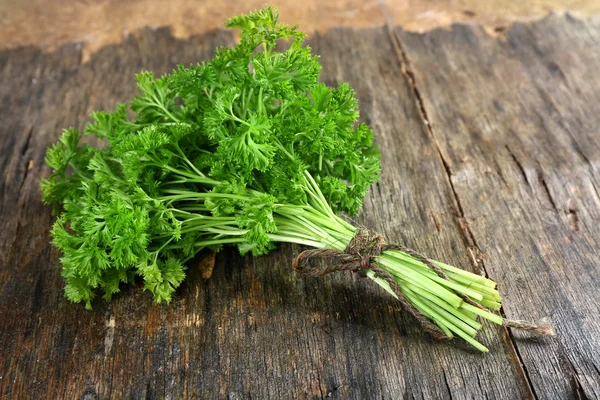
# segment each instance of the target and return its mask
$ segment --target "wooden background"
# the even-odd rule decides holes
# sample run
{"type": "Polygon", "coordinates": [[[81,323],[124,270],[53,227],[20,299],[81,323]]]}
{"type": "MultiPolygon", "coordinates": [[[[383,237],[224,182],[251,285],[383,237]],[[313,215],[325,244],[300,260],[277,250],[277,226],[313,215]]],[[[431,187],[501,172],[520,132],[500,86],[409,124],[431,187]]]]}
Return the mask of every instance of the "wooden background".
{"type": "MultiPolygon", "coordinates": [[[[16,29],[24,2],[11,5],[1,0],[2,37],[11,37],[0,52],[0,371],[0,399],[208,398],[251,399],[323,398],[508,399],[600,398],[600,18],[559,14],[521,23],[505,16],[501,26],[454,9],[460,24],[416,32],[399,18],[408,15],[401,7],[379,7],[377,18],[361,23],[349,21],[308,27],[314,52],[322,55],[324,82],[349,81],[358,93],[363,119],[372,125],[383,151],[383,181],[372,189],[358,221],[435,258],[485,274],[497,281],[504,300],[503,315],[530,320],[551,316],[558,336],[542,340],[487,324],[480,337],[491,351],[483,356],[457,341],[437,344],[424,336],[412,318],[401,313],[397,303],[368,281],[348,274],[317,279],[299,277],[290,268],[290,259],[301,248],[287,245],[265,258],[241,257],[230,249],[217,255],[212,278],[202,279],[201,264],[211,264],[209,254],[196,261],[173,304],[158,306],[138,288],[128,288],[108,305],[98,300],[92,312],[64,300],[58,253],[49,245],[50,210],[40,204],[39,178],[50,173],[43,160],[46,146],[56,141],[62,127],[85,125],[90,110],[110,108],[133,95],[132,75],[143,68],[165,73],[179,63],[187,64],[211,57],[215,46],[234,43],[235,36],[200,20],[183,36],[168,28],[138,30],[124,37],[121,24],[113,28],[122,39],[89,45],[56,23],[52,31],[33,22],[16,29]],[[45,29],[55,39],[36,42],[45,29]]],[[[50,9],[60,7],[61,0],[51,0],[50,9]]],[[[53,14],[39,8],[32,16],[53,14]]],[[[95,6],[82,1],[77,7],[95,6]]]]}

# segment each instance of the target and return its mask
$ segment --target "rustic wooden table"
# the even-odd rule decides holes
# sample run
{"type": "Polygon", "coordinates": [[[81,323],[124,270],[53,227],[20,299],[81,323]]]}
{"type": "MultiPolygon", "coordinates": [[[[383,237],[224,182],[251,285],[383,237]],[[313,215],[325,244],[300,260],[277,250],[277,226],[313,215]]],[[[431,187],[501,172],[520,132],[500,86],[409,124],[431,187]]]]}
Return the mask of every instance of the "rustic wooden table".
{"type": "MultiPolygon", "coordinates": [[[[475,22],[415,33],[395,25],[315,29],[308,42],[322,58],[324,82],[349,81],[358,93],[363,119],[372,125],[383,153],[383,181],[371,190],[358,222],[383,232],[390,240],[406,244],[438,259],[486,274],[497,282],[504,297],[503,315],[531,320],[551,316],[558,336],[542,340],[487,324],[480,337],[491,353],[481,355],[459,342],[436,343],[424,336],[414,321],[372,283],[349,274],[316,279],[299,277],[290,269],[290,259],[301,248],[287,245],[265,258],[241,257],[230,249],[217,255],[212,279],[204,280],[199,266],[191,264],[188,278],[171,305],[155,305],[148,294],[130,287],[108,305],[98,301],[92,312],[64,300],[58,253],[48,244],[52,213],[40,203],[39,178],[50,173],[44,162],[45,147],[56,140],[63,126],[83,127],[91,110],[110,108],[133,95],[132,75],[143,68],[165,73],[179,63],[188,64],[210,57],[215,47],[234,43],[230,32],[215,30],[176,39],[168,29],[147,29],[93,52],[68,41],[47,52],[32,44],[0,51],[0,191],[0,399],[147,398],[344,398],[497,398],[600,398],[600,25],[600,19],[555,15],[531,22],[516,23],[494,36],[475,22]]],[[[211,263],[208,254],[199,263],[211,263]]]]}

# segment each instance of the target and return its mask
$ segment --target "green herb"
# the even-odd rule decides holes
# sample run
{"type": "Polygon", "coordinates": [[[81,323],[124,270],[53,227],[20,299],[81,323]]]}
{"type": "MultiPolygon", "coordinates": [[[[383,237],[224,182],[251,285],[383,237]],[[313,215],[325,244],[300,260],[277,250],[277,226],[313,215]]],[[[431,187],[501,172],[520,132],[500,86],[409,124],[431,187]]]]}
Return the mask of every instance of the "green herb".
{"type": "MultiPolygon", "coordinates": [[[[101,292],[107,301],[125,285],[140,277],[157,302],[168,302],[185,277],[185,262],[205,247],[217,250],[224,244],[237,245],[241,253],[264,254],[273,249],[276,242],[297,243],[313,247],[344,250],[357,230],[337,214],[356,215],[370,185],[380,178],[379,154],[369,127],[358,123],[357,102],[352,88],[344,82],[334,89],[318,82],[321,66],[309,47],[302,45],[304,34],[289,26],[277,23],[277,9],[269,8],[230,19],[226,26],[242,29],[240,45],[217,49],[214,59],[196,66],[184,67],[158,79],[148,71],[136,76],[141,95],[111,112],[94,112],[85,133],[103,139],[105,144],[97,148],[81,143],[82,135],[77,129],[66,129],[57,144],[48,149],[47,163],[55,172],[41,183],[44,202],[54,206],[58,216],[52,230],[53,244],[61,250],[66,298],[90,308],[94,297],[101,292]],[[128,108],[136,117],[129,119],[128,108]]],[[[441,279],[419,260],[400,251],[390,249],[375,259],[380,268],[393,275],[405,296],[424,315],[433,320],[448,337],[460,336],[482,351],[488,350],[473,338],[481,326],[477,316],[502,324],[501,317],[465,302],[463,294],[476,303],[498,311],[501,299],[491,280],[438,262],[450,280],[441,279]]],[[[390,285],[371,271],[366,274],[388,291],[390,285]]]]}

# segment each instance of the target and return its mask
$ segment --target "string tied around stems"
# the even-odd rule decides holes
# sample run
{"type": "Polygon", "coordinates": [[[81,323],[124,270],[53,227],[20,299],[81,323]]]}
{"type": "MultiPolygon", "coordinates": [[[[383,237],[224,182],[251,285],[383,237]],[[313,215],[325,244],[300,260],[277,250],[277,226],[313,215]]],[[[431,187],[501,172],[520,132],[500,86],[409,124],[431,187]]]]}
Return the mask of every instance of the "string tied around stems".
{"type": "MultiPolygon", "coordinates": [[[[436,339],[443,339],[447,338],[443,331],[432,321],[417,310],[404,294],[393,276],[375,263],[373,259],[386,250],[398,250],[420,261],[444,280],[451,280],[439,266],[435,265],[430,259],[409,248],[394,244],[387,244],[380,234],[366,228],[359,228],[351,240],[343,251],[328,249],[315,249],[303,251],[293,260],[292,265],[297,272],[314,277],[320,277],[331,273],[343,271],[351,271],[366,276],[366,271],[371,270],[380,278],[389,284],[391,290],[396,295],[404,310],[414,316],[431,336],[436,339]]],[[[554,332],[549,319],[543,319],[536,324],[519,321],[503,319],[503,326],[518,329],[545,336],[553,336],[554,332]]],[[[476,307],[483,309],[483,307],[463,294],[457,293],[464,301],[476,307]]]]}

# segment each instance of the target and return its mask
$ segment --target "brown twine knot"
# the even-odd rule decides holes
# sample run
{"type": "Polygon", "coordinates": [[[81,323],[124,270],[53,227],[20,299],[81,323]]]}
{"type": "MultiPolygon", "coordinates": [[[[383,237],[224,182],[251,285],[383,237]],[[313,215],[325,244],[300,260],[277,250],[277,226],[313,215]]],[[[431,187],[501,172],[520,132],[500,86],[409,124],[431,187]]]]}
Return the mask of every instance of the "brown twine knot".
{"type": "Polygon", "coordinates": [[[340,271],[351,271],[359,273],[366,277],[366,270],[370,269],[380,278],[387,282],[398,298],[403,308],[417,319],[426,331],[435,338],[440,340],[446,338],[443,331],[415,308],[402,292],[393,276],[379,267],[372,259],[380,255],[383,251],[393,249],[402,251],[422,261],[442,277],[448,278],[440,268],[431,263],[428,259],[409,249],[396,245],[388,245],[378,233],[365,228],[359,228],[355,235],[343,251],[327,249],[316,249],[303,251],[293,260],[292,265],[296,271],[307,275],[317,277],[340,271]],[[323,262],[314,262],[319,260],[323,262]]]}
{"type": "MultiPolygon", "coordinates": [[[[414,316],[431,336],[439,340],[447,338],[443,331],[434,323],[418,311],[410,302],[402,292],[393,276],[378,266],[372,259],[387,250],[399,250],[422,262],[443,279],[450,280],[443,270],[429,259],[412,249],[403,246],[386,244],[382,236],[377,233],[366,228],[358,228],[355,235],[343,251],[328,249],[315,249],[303,251],[293,260],[292,265],[296,271],[310,276],[318,277],[340,271],[353,271],[366,277],[366,270],[370,269],[380,278],[387,282],[393,292],[398,298],[404,310],[414,316]]],[[[537,334],[550,336],[554,334],[550,324],[546,319],[537,324],[504,319],[503,326],[524,330],[537,334]]],[[[464,301],[478,308],[484,308],[465,295],[457,293],[464,301]]]]}

